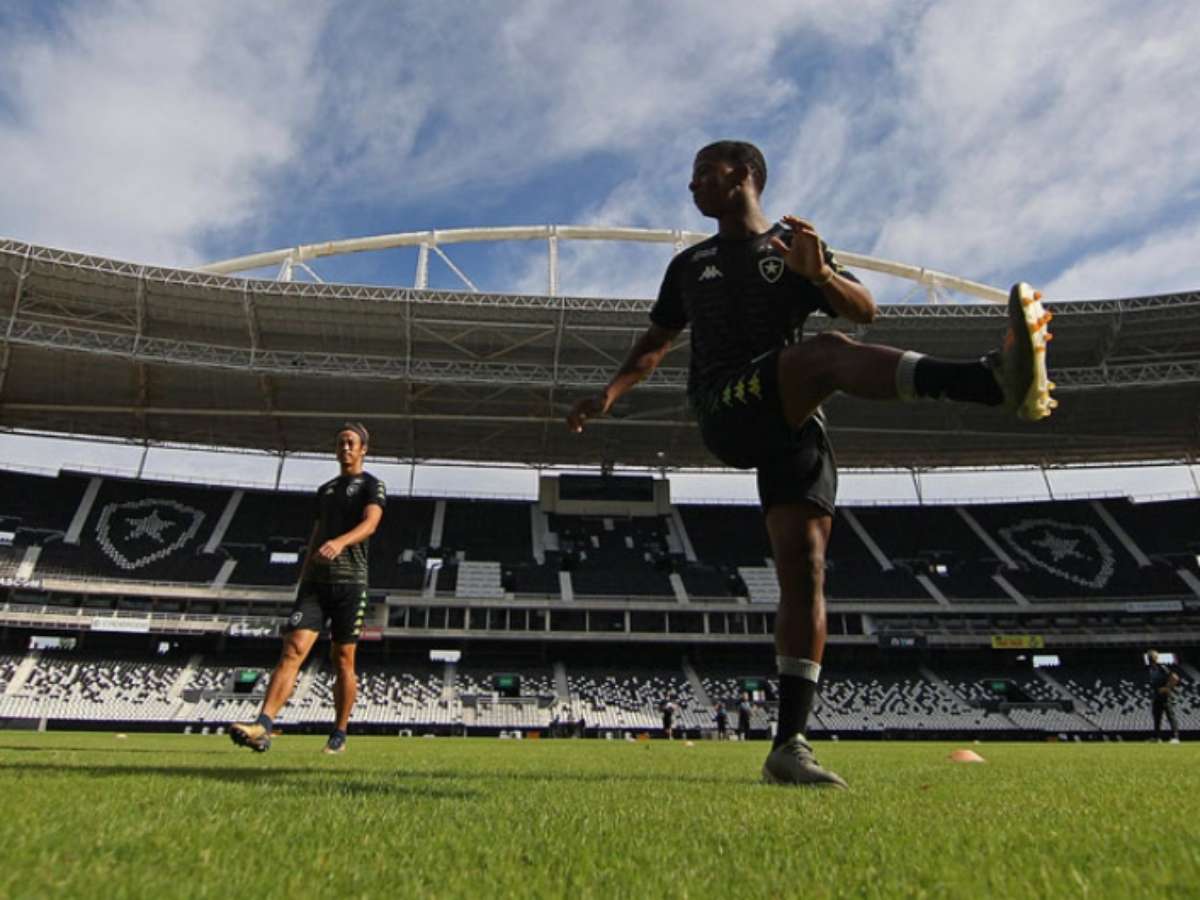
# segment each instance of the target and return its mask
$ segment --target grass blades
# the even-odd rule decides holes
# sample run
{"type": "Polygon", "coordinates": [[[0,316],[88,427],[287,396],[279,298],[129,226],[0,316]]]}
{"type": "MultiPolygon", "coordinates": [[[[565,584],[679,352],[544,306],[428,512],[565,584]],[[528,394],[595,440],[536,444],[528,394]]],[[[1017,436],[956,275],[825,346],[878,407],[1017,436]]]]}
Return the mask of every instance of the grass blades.
{"type": "Polygon", "coordinates": [[[0,783],[7,812],[0,825],[0,897],[298,897],[708,897],[1107,897],[1191,895],[1200,880],[1200,745],[982,743],[986,765],[951,763],[947,756],[956,745],[933,743],[817,743],[818,758],[850,781],[850,792],[815,792],[764,786],[757,781],[767,744],[380,738],[351,736],[346,754],[326,757],[321,737],[281,737],[268,754],[249,754],[222,736],[0,733],[0,783]]]}

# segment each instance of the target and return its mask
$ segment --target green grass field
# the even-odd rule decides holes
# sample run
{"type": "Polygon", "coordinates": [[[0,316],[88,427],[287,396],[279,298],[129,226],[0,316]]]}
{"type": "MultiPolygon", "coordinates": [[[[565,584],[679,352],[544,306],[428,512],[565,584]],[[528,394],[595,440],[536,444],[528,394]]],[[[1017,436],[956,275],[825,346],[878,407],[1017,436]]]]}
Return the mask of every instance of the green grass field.
{"type": "Polygon", "coordinates": [[[222,736],[0,733],[0,897],[543,896],[881,897],[1196,896],[1200,893],[1200,745],[1096,744],[982,744],[986,765],[951,763],[946,758],[955,745],[931,743],[822,743],[818,757],[851,781],[850,792],[816,792],[765,786],[756,781],[766,744],[558,742],[353,737],[344,756],[324,757],[317,737],[283,737],[267,755],[236,749],[222,736]]]}

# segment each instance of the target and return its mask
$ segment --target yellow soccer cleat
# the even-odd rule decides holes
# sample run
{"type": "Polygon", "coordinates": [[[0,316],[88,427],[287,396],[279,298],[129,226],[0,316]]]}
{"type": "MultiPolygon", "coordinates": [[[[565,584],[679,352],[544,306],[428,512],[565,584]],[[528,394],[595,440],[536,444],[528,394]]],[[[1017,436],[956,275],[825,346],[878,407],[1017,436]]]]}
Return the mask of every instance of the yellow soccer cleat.
{"type": "Polygon", "coordinates": [[[239,746],[247,747],[259,753],[266,752],[271,747],[271,733],[263,726],[256,723],[235,723],[229,726],[228,733],[233,743],[239,746]]]}
{"type": "Polygon", "coordinates": [[[1041,305],[1042,295],[1025,283],[1017,283],[1011,289],[1007,306],[1009,325],[1002,348],[988,355],[988,362],[1004,397],[1004,407],[1025,421],[1036,421],[1047,417],[1058,404],[1050,392],[1056,386],[1048,379],[1046,363],[1047,346],[1053,337],[1047,326],[1054,316],[1041,305]]]}

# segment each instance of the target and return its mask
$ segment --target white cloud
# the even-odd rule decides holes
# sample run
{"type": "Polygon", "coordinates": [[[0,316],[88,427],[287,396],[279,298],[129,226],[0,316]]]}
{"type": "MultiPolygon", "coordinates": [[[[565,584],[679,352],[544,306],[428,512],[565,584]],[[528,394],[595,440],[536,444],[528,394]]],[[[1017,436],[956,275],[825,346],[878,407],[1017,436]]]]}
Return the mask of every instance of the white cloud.
{"type": "Polygon", "coordinates": [[[1166,292],[1196,290],[1200,285],[1200,221],[1194,221],[1184,226],[1159,231],[1149,238],[1144,237],[1116,247],[1107,247],[1081,258],[1044,287],[1048,297],[1067,299],[1090,299],[1140,296],[1166,292]]]}
{"type": "MultiPolygon", "coordinates": [[[[343,3],[295,12],[292,6],[111,2],[70,8],[58,33],[16,28],[0,34],[0,100],[15,112],[0,120],[0,154],[8,168],[0,189],[0,232],[35,241],[163,262],[196,262],[215,235],[235,252],[362,233],[396,210],[376,231],[493,223],[502,201],[506,222],[525,222],[528,185],[563,184],[562,221],[707,229],[686,196],[687,169],[696,146],[717,136],[744,136],[763,145],[771,165],[767,212],[806,214],[834,245],[1003,284],[1018,276],[1046,282],[1103,246],[1154,245],[1153,233],[1185,216],[1200,187],[1200,144],[1193,139],[1190,87],[1200,82],[1200,22],[1185,0],[1135,7],[1117,2],[963,2],[842,4],[770,0],[745,13],[718,1],[667,7],[627,1],[590,5],[534,0],[509,4],[501,17],[463,3],[343,3]],[[486,211],[472,215],[473,195],[484,197],[486,211]]],[[[662,274],[660,258],[593,245],[570,247],[561,259],[564,291],[652,295],[662,274]]],[[[479,277],[494,287],[540,288],[546,276],[541,247],[496,254],[498,269],[479,277]]],[[[1142,290],[1192,274],[1162,270],[1142,290]]],[[[1129,293],[1127,283],[1092,287],[1102,293],[1129,293]]]]}
{"type": "Polygon", "coordinates": [[[0,41],[0,89],[13,115],[0,121],[0,154],[6,169],[0,188],[0,233],[30,241],[156,262],[184,264],[198,260],[201,237],[209,230],[246,222],[265,211],[268,177],[297,154],[297,135],[309,112],[307,97],[317,87],[307,77],[308,61],[323,16],[320,7],[310,3],[308,16],[293,15],[290,4],[204,3],[200,4],[114,2],[101,5],[80,5],[64,13],[61,30],[8,29],[0,41]]]}
{"type": "MultiPolygon", "coordinates": [[[[1195,52],[1200,24],[1188,2],[1133,7],[1119,3],[974,3],[937,4],[920,22],[911,45],[894,47],[898,85],[895,104],[902,122],[868,155],[908,187],[904,198],[891,209],[873,249],[879,254],[976,277],[1008,280],[1029,270],[1051,273],[1060,260],[1118,236],[1154,229],[1179,199],[1199,186],[1200,146],[1194,139],[1191,87],[1200,82],[1200,58],[1195,52]]],[[[1125,291],[1114,283],[1107,293],[1125,291]]]]}

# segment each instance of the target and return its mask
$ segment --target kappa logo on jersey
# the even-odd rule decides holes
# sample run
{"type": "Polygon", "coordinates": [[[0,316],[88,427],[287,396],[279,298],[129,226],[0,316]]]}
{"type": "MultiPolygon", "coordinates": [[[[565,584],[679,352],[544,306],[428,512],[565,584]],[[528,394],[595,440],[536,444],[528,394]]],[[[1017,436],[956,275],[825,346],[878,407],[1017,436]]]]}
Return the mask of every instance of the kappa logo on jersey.
{"type": "Polygon", "coordinates": [[[761,276],[769,283],[775,283],[781,278],[784,268],[784,262],[776,256],[768,256],[759,260],[758,265],[761,276]]]}
{"type": "Polygon", "coordinates": [[[697,280],[702,282],[719,278],[723,278],[723,274],[716,265],[707,265],[697,280]]]}
{"type": "Polygon", "coordinates": [[[1018,556],[1030,564],[1063,579],[1082,586],[1097,589],[1104,587],[1110,580],[1115,570],[1115,553],[1094,527],[1045,519],[1025,519],[1012,526],[999,528],[999,534],[1018,556]]]}
{"type": "Polygon", "coordinates": [[[132,571],[164,558],[184,547],[197,533],[205,517],[203,512],[172,500],[158,499],[146,499],[125,503],[109,503],[102,510],[96,525],[96,539],[101,549],[121,569],[132,571]]]}

